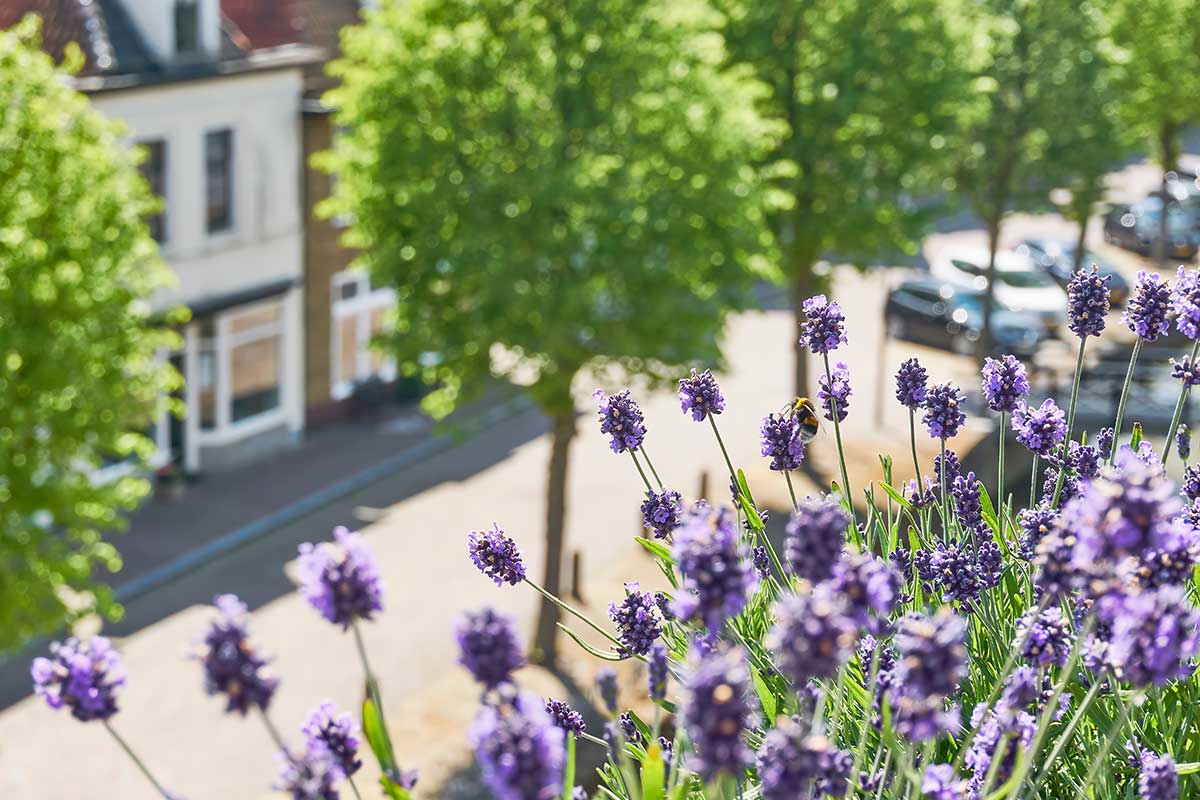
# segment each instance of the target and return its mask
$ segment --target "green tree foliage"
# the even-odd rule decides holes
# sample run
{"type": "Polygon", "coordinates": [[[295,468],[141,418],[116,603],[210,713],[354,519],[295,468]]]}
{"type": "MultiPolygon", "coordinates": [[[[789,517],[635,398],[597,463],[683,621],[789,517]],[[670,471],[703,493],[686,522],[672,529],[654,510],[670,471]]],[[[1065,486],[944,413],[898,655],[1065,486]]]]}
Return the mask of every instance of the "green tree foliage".
{"type": "Polygon", "coordinates": [[[1088,109],[1080,116],[1072,115],[1068,103],[1081,101],[1077,69],[1091,69],[1091,56],[1099,49],[1101,33],[1092,14],[1082,12],[1076,0],[983,0],[970,6],[971,16],[967,22],[974,32],[969,64],[974,77],[970,99],[963,104],[962,143],[955,176],[963,197],[984,222],[989,241],[988,288],[984,311],[985,330],[979,344],[982,353],[990,352],[991,279],[1005,215],[1012,209],[1044,204],[1055,173],[1049,157],[1055,143],[1079,139],[1083,132],[1066,130],[1095,119],[1096,109],[1088,109]]]}
{"type": "Polygon", "coordinates": [[[156,350],[171,340],[151,325],[145,300],[165,274],[142,216],[156,204],[136,168],[136,156],[121,144],[119,128],[93,111],[85,97],[68,88],[68,75],[39,50],[37,23],[32,18],[0,34],[0,308],[0,648],[8,648],[86,612],[114,610],[110,592],[95,581],[121,565],[116,550],[101,537],[103,531],[121,526],[121,515],[148,492],[147,481],[133,476],[99,484],[89,476],[104,458],[128,456],[135,464],[148,454],[150,443],[142,434],[170,381],[170,370],[155,358],[156,350]]]}
{"type": "MultiPolygon", "coordinates": [[[[776,125],[760,118],[753,105],[763,91],[743,73],[720,70],[725,58],[721,38],[705,28],[704,9],[687,1],[611,0],[602,3],[489,0],[416,0],[385,5],[344,36],[344,59],[333,68],[343,85],[330,96],[345,131],[322,164],[339,175],[336,194],[323,210],[352,217],[347,239],[377,282],[397,288],[396,332],[385,342],[403,370],[437,386],[428,406],[442,414],[498,377],[523,383],[551,419],[553,441],[548,475],[546,588],[559,590],[568,446],[576,428],[572,384],[575,376],[616,366],[622,374],[675,378],[685,363],[718,363],[720,334],[726,312],[743,304],[754,276],[768,273],[772,250],[764,209],[770,190],[755,167],[773,146],[776,125]]],[[[553,662],[557,610],[547,603],[539,618],[534,654],[553,662]]]]}
{"type": "MultiPolygon", "coordinates": [[[[1120,65],[1118,85],[1122,93],[1121,117],[1131,136],[1150,149],[1164,172],[1162,191],[1167,191],[1167,172],[1176,169],[1181,149],[1181,133],[1184,127],[1200,118],[1200,3],[1190,0],[1120,0],[1109,5],[1112,42],[1115,46],[1114,60],[1120,65]]],[[[1161,216],[1162,234],[1158,244],[1166,243],[1167,217],[1161,216]]],[[[1159,251],[1160,261],[1166,253],[1159,251]]]]}
{"type": "MultiPolygon", "coordinates": [[[[824,278],[813,274],[816,261],[829,254],[863,263],[901,251],[914,254],[933,209],[927,198],[942,188],[941,179],[948,172],[960,97],[966,85],[955,35],[947,26],[942,0],[848,0],[836,3],[814,3],[803,0],[715,0],[725,19],[723,28],[732,58],[751,67],[772,90],[764,105],[767,114],[787,125],[787,134],[771,157],[786,165],[775,171],[776,185],[794,198],[794,204],[772,217],[799,326],[802,300],[824,287],[824,278]]],[[[806,351],[796,349],[796,394],[807,395],[806,351]]]]}

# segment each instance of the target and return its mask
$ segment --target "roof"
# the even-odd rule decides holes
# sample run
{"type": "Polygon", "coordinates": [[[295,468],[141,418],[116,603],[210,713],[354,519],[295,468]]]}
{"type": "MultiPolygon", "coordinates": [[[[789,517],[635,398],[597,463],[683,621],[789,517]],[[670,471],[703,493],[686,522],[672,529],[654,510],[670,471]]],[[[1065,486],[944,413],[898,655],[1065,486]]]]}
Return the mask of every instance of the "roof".
{"type": "Polygon", "coordinates": [[[235,42],[247,49],[262,49],[278,47],[282,45],[303,43],[302,30],[304,23],[300,0],[221,0],[221,10],[224,17],[235,26],[237,32],[233,37],[235,42]]]}

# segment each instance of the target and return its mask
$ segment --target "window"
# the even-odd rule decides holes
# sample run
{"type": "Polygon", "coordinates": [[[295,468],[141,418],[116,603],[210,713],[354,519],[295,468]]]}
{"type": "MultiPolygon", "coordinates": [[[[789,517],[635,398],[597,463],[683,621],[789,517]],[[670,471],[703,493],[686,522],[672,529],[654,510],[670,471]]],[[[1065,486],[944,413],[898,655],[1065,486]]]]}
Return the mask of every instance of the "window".
{"type": "Polygon", "coordinates": [[[199,422],[201,430],[214,430],[217,426],[217,375],[218,371],[216,329],[215,320],[210,317],[201,322],[199,328],[199,347],[197,357],[197,370],[196,379],[198,388],[199,408],[199,422]]]}
{"type": "Polygon", "coordinates": [[[232,132],[228,129],[207,132],[205,139],[207,223],[208,232],[213,233],[229,229],[232,225],[232,169],[233,149],[232,132]]]}
{"type": "Polygon", "coordinates": [[[196,0],[176,0],[174,7],[175,48],[177,54],[194,54],[199,50],[198,29],[198,5],[196,0]]]}
{"type": "Polygon", "coordinates": [[[144,160],[140,166],[143,175],[154,195],[158,197],[163,204],[162,210],[147,219],[150,232],[155,241],[162,243],[166,238],[165,200],[166,196],[166,143],[161,140],[153,140],[140,143],[146,152],[144,160]]]}
{"type": "Polygon", "coordinates": [[[234,423],[278,408],[280,404],[282,349],[282,310],[279,302],[270,302],[232,317],[229,324],[231,351],[230,363],[231,377],[230,391],[231,407],[230,419],[234,423]]]}
{"type": "Polygon", "coordinates": [[[354,390],[355,385],[373,376],[389,381],[396,379],[395,362],[369,345],[373,336],[386,332],[388,325],[388,314],[395,304],[395,295],[392,289],[371,288],[368,276],[355,271],[343,271],[333,276],[332,295],[332,347],[331,351],[332,397],[339,400],[348,397],[354,390]]]}

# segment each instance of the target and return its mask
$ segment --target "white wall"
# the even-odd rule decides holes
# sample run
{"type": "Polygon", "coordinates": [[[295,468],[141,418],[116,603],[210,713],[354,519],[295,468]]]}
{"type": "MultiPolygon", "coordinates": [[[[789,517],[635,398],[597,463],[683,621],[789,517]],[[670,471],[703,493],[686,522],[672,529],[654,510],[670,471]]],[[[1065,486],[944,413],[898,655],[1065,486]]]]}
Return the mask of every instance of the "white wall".
{"type": "Polygon", "coordinates": [[[129,127],[129,141],[160,139],[166,142],[166,224],[162,255],[178,279],[178,285],[156,294],[154,305],[157,310],[181,303],[188,304],[253,288],[283,278],[303,277],[301,192],[303,161],[300,123],[301,73],[295,69],[181,82],[92,95],[95,106],[105,114],[123,120],[129,127]],[[204,140],[206,131],[229,127],[233,132],[233,224],[230,229],[211,234],[206,231],[205,163],[204,140]]]}

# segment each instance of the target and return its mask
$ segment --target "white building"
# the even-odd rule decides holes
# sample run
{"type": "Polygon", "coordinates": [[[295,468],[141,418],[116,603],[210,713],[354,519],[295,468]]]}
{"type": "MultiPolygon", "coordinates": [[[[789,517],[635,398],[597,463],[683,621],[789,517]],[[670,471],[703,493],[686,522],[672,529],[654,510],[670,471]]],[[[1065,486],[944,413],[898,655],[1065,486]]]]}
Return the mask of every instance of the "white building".
{"type": "MultiPolygon", "coordinates": [[[[304,221],[301,192],[304,166],[301,132],[302,69],[321,55],[317,49],[295,44],[255,51],[222,16],[218,0],[61,0],[57,15],[46,14],[46,47],[72,40],[83,45],[89,63],[76,85],[90,96],[97,109],[129,126],[129,141],[147,147],[146,176],[164,202],[163,214],[151,223],[177,284],[154,297],[155,310],[164,312],[180,304],[191,309],[191,321],[182,327],[183,349],[168,356],[185,377],[185,418],[162,418],[154,434],[164,463],[169,458],[189,472],[219,468],[261,450],[294,441],[304,428],[304,221]],[[81,30],[49,30],[50,24],[69,27],[77,23],[81,30]]],[[[44,10],[45,0],[15,0],[33,11],[44,10]]]]}

